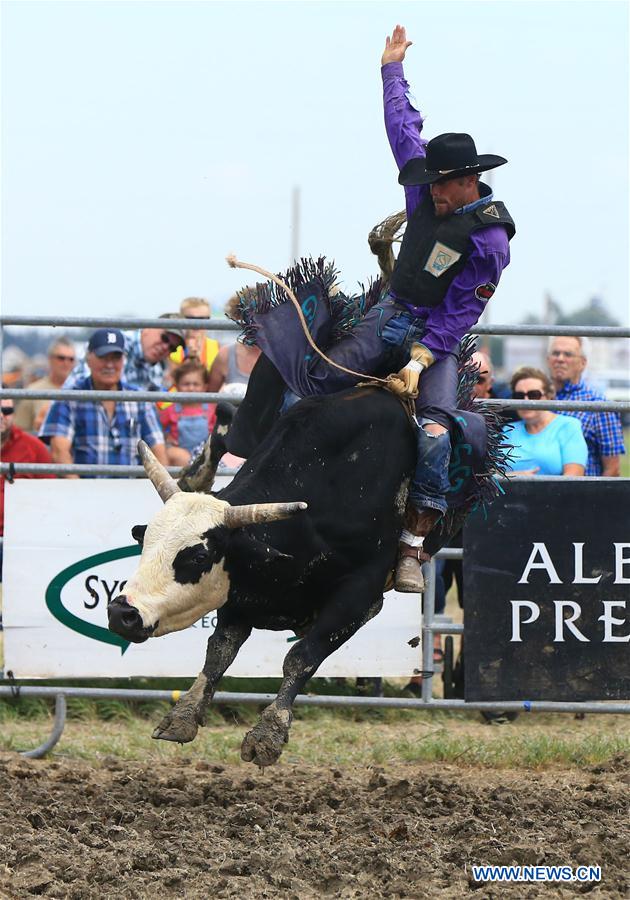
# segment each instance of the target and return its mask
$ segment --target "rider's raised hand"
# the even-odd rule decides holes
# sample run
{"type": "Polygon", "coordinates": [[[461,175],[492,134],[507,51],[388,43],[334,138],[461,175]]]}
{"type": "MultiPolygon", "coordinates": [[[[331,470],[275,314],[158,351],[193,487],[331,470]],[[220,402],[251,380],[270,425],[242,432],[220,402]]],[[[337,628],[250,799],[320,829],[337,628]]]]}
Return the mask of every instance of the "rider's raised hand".
{"type": "Polygon", "coordinates": [[[391,62],[402,62],[405,57],[406,50],[413,43],[406,40],[406,29],[402,26],[396,24],[391,37],[387,36],[385,47],[381,60],[381,66],[391,62]]]}

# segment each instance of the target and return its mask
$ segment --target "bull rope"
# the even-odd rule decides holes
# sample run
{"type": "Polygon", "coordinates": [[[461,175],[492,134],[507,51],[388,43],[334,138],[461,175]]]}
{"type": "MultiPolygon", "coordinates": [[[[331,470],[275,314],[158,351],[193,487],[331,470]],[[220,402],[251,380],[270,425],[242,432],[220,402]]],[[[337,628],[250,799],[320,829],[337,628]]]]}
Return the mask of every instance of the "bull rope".
{"type": "Polygon", "coordinates": [[[370,383],[377,383],[390,389],[390,380],[393,376],[385,379],[348,369],[332,360],[321,351],[312,338],[300,305],[292,290],[277,276],[255,265],[239,261],[233,253],[226,257],[227,264],[232,268],[239,268],[251,270],[274,282],[285,291],[295,308],[305,335],[309,344],[316,353],[330,365],[348,374],[364,379],[368,379],[370,383]]]}

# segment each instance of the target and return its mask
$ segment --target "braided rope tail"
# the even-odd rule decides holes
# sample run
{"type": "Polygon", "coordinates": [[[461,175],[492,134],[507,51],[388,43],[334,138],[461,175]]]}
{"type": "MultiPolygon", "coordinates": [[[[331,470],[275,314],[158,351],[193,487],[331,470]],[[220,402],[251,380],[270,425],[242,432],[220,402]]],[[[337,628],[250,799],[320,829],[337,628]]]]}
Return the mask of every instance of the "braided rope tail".
{"type": "Polygon", "coordinates": [[[332,360],[322,352],[313,340],[310,333],[299,302],[289,287],[277,276],[255,265],[239,261],[233,253],[225,258],[230,268],[238,268],[251,270],[274,282],[283,289],[296,309],[303,330],[308,342],[313,350],[330,365],[346,373],[363,379],[367,379],[372,383],[376,382],[384,386],[389,385],[389,379],[385,379],[348,369],[332,360]]]}

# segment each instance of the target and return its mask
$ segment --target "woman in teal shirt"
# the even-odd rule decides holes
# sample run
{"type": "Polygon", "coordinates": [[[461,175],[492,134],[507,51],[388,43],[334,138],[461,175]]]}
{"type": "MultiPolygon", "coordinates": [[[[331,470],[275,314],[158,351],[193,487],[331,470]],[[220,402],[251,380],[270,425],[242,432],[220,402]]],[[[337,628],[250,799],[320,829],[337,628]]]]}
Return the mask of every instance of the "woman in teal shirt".
{"type": "MultiPolygon", "coordinates": [[[[588,452],[579,420],[573,417],[559,415],[551,411],[531,409],[518,410],[520,421],[506,426],[504,432],[506,441],[514,446],[511,455],[511,467],[514,474],[566,475],[584,476],[588,452]]],[[[533,400],[553,399],[555,393],[550,380],[542,371],[532,367],[522,367],[515,372],[511,380],[512,398],[533,400]]]]}

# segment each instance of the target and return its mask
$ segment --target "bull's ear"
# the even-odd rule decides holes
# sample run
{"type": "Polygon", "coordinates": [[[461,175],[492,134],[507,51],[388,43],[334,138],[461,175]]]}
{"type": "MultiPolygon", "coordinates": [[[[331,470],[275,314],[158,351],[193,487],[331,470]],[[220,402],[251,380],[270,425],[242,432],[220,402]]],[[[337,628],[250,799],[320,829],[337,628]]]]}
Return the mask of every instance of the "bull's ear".
{"type": "Polygon", "coordinates": [[[131,532],[132,538],[141,546],[143,545],[144,537],[147,527],[147,525],[136,525],[132,527],[131,532]]]}

